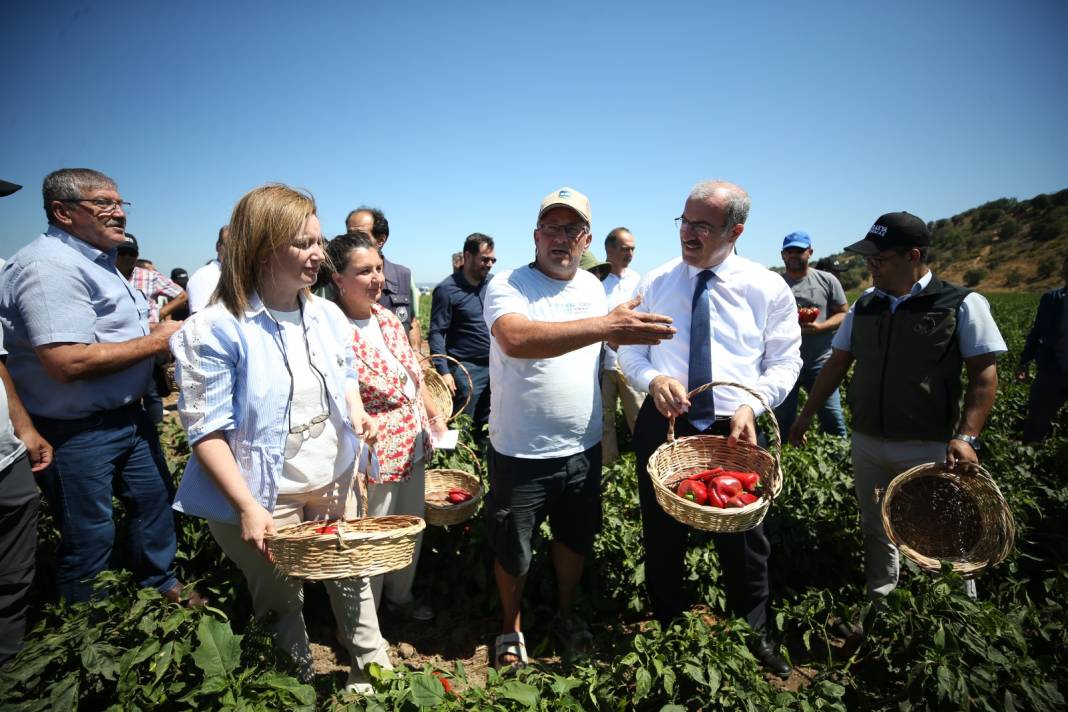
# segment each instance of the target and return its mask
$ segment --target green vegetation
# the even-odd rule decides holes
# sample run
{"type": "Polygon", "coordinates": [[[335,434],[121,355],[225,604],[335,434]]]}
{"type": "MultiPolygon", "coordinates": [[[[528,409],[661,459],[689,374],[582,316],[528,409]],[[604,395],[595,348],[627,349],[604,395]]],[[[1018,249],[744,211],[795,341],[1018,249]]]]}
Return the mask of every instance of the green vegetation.
{"type": "MultiPolygon", "coordinates": [[[[106,573],[100,580],[110,598],[73,607],[45,606],[22,654],[0,681],[4,709],[319,709],[570,710],[756,710],[1063,709],[1068,655],[1068,484],[1062,476],[1068,459],[1068,415],[1062,414],[1052,438],[1040,448],[1020,446],[1014,431],[1026,404],[1027,387],[1010,378],[1037,305],[1037,295],[1001,294],[989,298],[1010,350],[1002,359],[998,401],[984,438],[983,461],[998,481],[1017,519],[1017,547],[1008,560],[978,579],[979,600],[968,599],[956,574],[930,575],[904,565],[901,586],[878,611],[864,601],[859,519],[853,494],[848,441],[816,435],[805,449],[786,448],[782,458],[787,484],[767,519],[776,628],[800,673],[788,688],[764,676],[746,647],[751,635],[743,623],[726,616],[716,553],[706,537],[696,535],[687,557],[688,583],[706,604],[665,629],[648,620],[634,464],[630,455],[604,473],[604,529],[582,587],[582,602],[596,634],[596,655],[571,667],[548,661],[507,679],[490,670],[484,684],[459,662],[439,670],[459,694],[447,693],[433,668],[373,670],[377,693],[366,700],[349,700],[338,694],[339,679],[323,676],[305,686],[291,676],[291,667],[271,650],[261,629],[251,621],[242,578],[220,553],[200,520],[181,517],[181,576],[196,581],[213,596],[213,610],[190,611],[164,602],[155,592],[136,590],[125,577],[106,573]],[[836,644],[828,631],[836,620],[862,618],[870,635],[858,649],[849,653],[836,644]]],[[[443,617],[462,629],[474,612],[493,612],[496,601],[482,520],[476,517],[464,526],[428,529],[418,580],[443,617]]],[[[551,643],[542,642],[556,594],[544,541],[538,546],[525,601],[531,650],[540,661],[551,655],[551,643]]],[[[175,468],[189,455],[180,431],[172,424],[163,433],[175,468]]],[[[41,567],[46,574],[54,534],[43,521],[41,567]]],[[[439,455],[438,465],[465,466],[463,454],[439,455]]]]}

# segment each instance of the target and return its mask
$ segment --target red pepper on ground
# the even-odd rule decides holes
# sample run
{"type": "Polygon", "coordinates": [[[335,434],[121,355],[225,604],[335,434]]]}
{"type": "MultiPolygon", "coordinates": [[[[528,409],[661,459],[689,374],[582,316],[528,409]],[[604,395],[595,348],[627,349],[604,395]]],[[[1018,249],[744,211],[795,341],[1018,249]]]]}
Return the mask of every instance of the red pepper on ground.
{"type": "Polygon", "coordinates": [[[680,497],[690,500],[699,505],[705,504],[708,498],[707,489],[701,482],[692,479],[682,480],[679,486],[677,492],[680,497]]]}

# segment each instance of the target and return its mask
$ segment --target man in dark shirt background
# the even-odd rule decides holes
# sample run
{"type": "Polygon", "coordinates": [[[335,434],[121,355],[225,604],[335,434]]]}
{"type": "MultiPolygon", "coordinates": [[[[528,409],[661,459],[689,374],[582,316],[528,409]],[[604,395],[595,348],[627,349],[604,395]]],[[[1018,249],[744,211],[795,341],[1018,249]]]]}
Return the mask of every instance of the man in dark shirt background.
{"type": "MultiPolygon", "coordinates": [[[[438,284],[433,291],[431,320],[428,337],[430,352],[434,354],[444,353],[461,362],[471,378],[471,396],[464,412],[473,419],[476,441],[481,444],[485,437],[484,428],[488,421],[490,403],[489,364],[490,339],[483,314],[483,299],[489,273],[495,261],[493,238],[480,233],[473,233],[466,238],[463,249],[463,266],[438,284]]],[[[461,405],[467,396],[469,385],[457,366],[443,359],[436,359],[435,366],[454,395],[454,403],[461,405]]]]}

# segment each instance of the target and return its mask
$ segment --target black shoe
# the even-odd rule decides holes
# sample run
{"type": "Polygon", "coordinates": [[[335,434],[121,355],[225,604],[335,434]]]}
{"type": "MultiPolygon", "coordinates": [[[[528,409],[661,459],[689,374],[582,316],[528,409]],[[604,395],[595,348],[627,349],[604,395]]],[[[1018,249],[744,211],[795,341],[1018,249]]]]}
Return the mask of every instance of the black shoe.
{"type": "Polygon", "coordinates": [[[752,651],[754,655],[761,663],[767,671],[779,677],[784,679],[789,677],[792,671],[792,667],[783,657],[779,655],[774,644],[770,641],[762,638],[754,647],[752,651]]]}

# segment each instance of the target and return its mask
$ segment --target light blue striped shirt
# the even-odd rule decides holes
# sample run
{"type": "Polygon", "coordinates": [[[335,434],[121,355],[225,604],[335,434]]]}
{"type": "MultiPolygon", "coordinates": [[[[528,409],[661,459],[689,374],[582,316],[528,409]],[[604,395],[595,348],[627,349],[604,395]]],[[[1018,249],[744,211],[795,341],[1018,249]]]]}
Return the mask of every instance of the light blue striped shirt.
{"type": "MultiPolygon", "coordinates": [[[[237,318],[218,302],[193,315],[171,339],[170,346],[176,360],[176,380],[179,386],[178,409],[191,446],[216,431],[222,431],[253,497],[270,512],[274,510],[284,459],[284,448],[289,426],[290,380],[283,355],[283,343],[275,323],[257,295],[250,296],[250,306],[237,318]]],[[[357,388],[352,325],[336,305],[319,297],[301,298],[304,324],[312,362],[325,376],[331,404],[331,412],[347,464],[353,462],[360,443],[351,423],[345,397],[346,388],[357,388]]],[[[175,498],[174,509],[194,516],[237,524],[239,515],[194,454],[190,457],[175,498]]]]}
{"type": "Polygon", "coordinates": [[[152,373],[151,357],[115,373],[61,384],[47,373],[34,350],[40,346],[59,343],[123,343],[149,334],[147,300],[114,267],[115,250],[104,252],[51,224],[48,231],[20,250],[0,269],[0,318],[9,355],[7,365],[23,405],[31,414],[60,419],[73,419],[136,402],[142,397],[152,373]]]}

